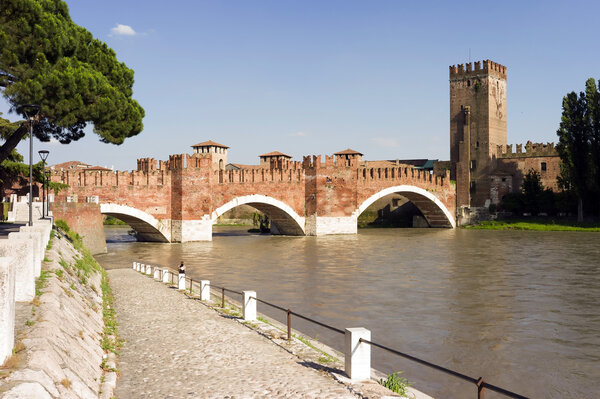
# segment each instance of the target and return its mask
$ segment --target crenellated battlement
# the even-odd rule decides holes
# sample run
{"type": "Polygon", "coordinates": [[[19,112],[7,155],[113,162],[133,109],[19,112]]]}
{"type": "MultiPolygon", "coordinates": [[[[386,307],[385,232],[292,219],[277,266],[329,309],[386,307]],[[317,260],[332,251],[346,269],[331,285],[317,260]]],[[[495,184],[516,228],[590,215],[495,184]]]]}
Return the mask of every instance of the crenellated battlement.
{"type": "Polygon", "coordinates": [[[514,153],[512,144],[504,146],[502,145],[497,146],[497,158],[523,158],[527,157],[550,156],[558,156],[555,146],[553,142],[545,143],[533,143],[529,140],[525,145],[525,151],[523,151],[523,144],[515,144],[515,149],[514,153]]]}
{"type": "Polygon", "coordinates": [[[480,75],[485,74],[492,74],[505,79],[507,75],[507,68],[500,64],[487,59],[482,61],[478,61],[471,63],[452,65],[449,68],[449,72],[450,78],[455,78],[480,75]]]}
{"type": "Polygon", "coordinates": [[[357,178],[359,183],[364,184],[368,184],[372,181],[398,181],[402,184],[415,184],[422,186],[423,184],[428,185],[449,188],[450,182],[450,173],[447,169],[445,177],[432,174],[429,171],[415,168],[411,166],[387,167],[370,167],[366,166],[357,168],[357,178]]]}

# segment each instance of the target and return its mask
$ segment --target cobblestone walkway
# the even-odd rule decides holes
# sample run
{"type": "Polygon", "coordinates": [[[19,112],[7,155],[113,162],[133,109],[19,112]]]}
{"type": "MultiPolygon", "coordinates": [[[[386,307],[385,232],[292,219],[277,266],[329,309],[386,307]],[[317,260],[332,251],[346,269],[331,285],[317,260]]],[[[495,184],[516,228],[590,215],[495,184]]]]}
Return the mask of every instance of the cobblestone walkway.
{"type": "Polygon", "coordinates": [[[118,269],[108,271],[114,295],[120,336],[125,342],[120,354],[119,369],[121,373],[115,393],[119,399],[134,398],[356,398],[345,386],[315,370],[299,364],[299,359],[253,331],[234,321],[223,317],[194,300],[187,299],[184,295],[130,269],[118,269]]]}

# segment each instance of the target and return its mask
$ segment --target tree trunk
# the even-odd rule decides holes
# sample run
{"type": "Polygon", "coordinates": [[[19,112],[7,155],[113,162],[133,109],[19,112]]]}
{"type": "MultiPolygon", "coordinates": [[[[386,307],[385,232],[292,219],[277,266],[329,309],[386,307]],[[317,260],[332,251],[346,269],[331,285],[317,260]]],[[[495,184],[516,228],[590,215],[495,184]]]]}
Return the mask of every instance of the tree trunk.
{"type": "Polygon", "coordinates": [[[28,132],[27,124],[23,123],[6,141],[0,148],[0,163],[9,157],[12,151],[19,143],[28,132]]]}
{"type": "Polygon", "coordinates": [[[583,204],[582,199],[580,196],[578,199],[578,209],[577,222],[581,223],[582,221],[583,223],[583,204]]]}

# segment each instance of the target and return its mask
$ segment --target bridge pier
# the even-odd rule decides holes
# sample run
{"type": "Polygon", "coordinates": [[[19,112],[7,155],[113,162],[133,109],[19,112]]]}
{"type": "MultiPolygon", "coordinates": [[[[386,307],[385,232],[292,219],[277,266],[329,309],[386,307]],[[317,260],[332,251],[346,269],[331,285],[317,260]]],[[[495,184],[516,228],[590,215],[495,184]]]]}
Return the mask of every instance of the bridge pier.
{"type": "Polygon", "coordinates": [[[183,220],[179,221],[175,220],[172,221],[172,241],[179,242],[208,241],[212,241],[212,220],[208,217],[204,217],[200,220],[183,220]]]}
{"type": "Polygon", "coordinates": [[[307,235],[320,236],[324,235],[347,234],[357,234],[357,215],[337,217],[324,217],[313,215],[306,218],[305,231],[307,235]]]}

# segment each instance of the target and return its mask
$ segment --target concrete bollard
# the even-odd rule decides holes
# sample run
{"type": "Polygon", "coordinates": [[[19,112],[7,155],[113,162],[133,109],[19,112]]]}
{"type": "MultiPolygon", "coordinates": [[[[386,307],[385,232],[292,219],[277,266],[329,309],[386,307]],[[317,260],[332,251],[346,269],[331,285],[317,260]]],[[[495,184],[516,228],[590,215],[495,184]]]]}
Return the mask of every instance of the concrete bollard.
{"type": "Polygon", "coordinates": [[[179,273],[178,278],[178,289],[181,290],[185,290],[186,288],[186,286],[185,273],[179,273]]]}
{"type": "Polygon", "coordinates": [[[370,341],[371,337],[371,331],[364,328],[345,328],[345,350],[344,354],[345,358],[345,371],[349,378],[354,381],[369,380],[371,375],[371,349],[370,345],[359,341],[361,338],[370,341]]]}
{"type": "Polygon", "coordinates": [[[33,246],[32,256],[33,268],[35,277],[39,277],[41,274],[41,268],[42,258],[40,257],[40,253],[38,249],[42,240],[42,233],[35,231],[29,231],[27,232],[15,232],[9,233],[8,237],[12,240],[24,240],[31,241],[33,246]]]}
{"type": "Polygon", "coordinates": [[[257,308],[256,303],[257,305],[256,296],[256,291],[243,291],[243,313],[244,321],[255,321],[256,319],[257,308]]]}
{"type": "Polygon", "coordinates": [[[24,240],[6,239],[0,241],[0,257],[4,257],[9,256],[13,258],[13,262],[15,277],[15,301],[22,302],[31,301],[35,295],[35,278],[33,264],[33,259],[34,243],[30,240],[24,240]]]}
{"type": "Polygon", "coordinates": [[[155,267],[154,270],[154,274],[153,276],[154,280],[159,280],[160,282],[160,272],[161,270],[157,267],[155,267]]]}
{"type": "Polygon", "coordinates": [[[13,263],[13,258],[9,257],[0,257],[0,364],[3,364],[7,358],[11,356],[14,345],[15,311],[15,269],[13,263]]]}
{"type": "Polygon", "coordinates": [[[201,289],[200,298],[202,301],[206,301],[210,300],[210,281],[208,280],[202,280],[200,281],[201,289]]]}
{"type": "Polygon", "coordinates": [[[145,274],[146,266],[145,264],[141,264],[140,267],[140,272],[143,274],[145,274]]]}
{"type": "Polygon", "coordinates": [[[150,265],[146,265],[146,275],[152,275],[152,273],[153,267],[150,265]]]}
{"type": "Polygon", "coordinates": [[[167,270],[163,270],[162,278],[162,282],[165,283],[170,283],[170,272],[167,270]]]}
{"type": "Polygon", "coordinates": [[[134,261],[133,263],[132,261],[132,267],[135,271],[136,267],[136,263],[138,263],[134,261]]]}

